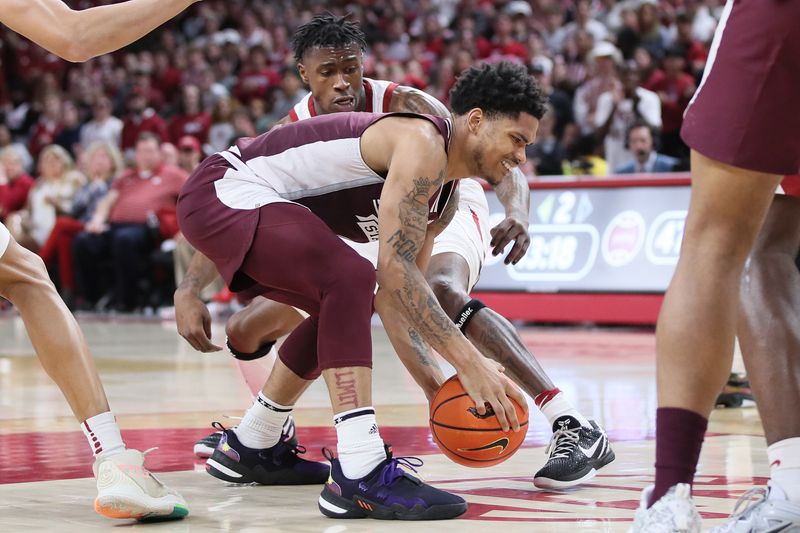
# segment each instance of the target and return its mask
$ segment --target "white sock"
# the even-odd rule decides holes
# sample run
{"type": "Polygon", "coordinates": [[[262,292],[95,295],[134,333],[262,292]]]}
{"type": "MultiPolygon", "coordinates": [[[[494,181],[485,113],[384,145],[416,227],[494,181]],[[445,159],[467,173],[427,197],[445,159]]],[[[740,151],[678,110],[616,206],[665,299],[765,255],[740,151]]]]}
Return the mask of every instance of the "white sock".
{"type": "Polygon", "coordinates": [[[81,428],[89,443],[95,457],[105,457],[117,454],[126,450],[114,415],[109,411],[93,416],[81,423],[81,428]]]}
{"type": "Polygon", "coordinates": [[[373,407],[363,407],[336,414],[334,420],[338,440],[337,445],[338,457],[344,476],[350,479],[357,479],[363,477],[370,472],[380,463],[386,459],[384,444],[379,432],[373,407]]]}
{"type": "Polygon", "coordinates": [[[286,406],[278,404],[260,393],[253,404],[247,411],[239,424],[233,430],[240,442],[248,448],[259,449],[274,447],[280,439],[283,425],[292,410],[292,406],[286,406]]]}
{"type": "Polygon", "coordinates": [[[548,420],[551,428],[557,419],[563,416],[571,416],[577,420],[583,427],[591,427],[589,421],[579,412],[578,412],[566,398],[560,390],[557,394],[548,400],[542,405],[540,405],[540,410],[548,420]]]}
{"type": "Polygon", "coordinates": [[[781,488],[786,495],[788,500],[796,504],[800,504],[800,436],[779,441],[768,447],[767,451],[770,464],[770,474],[771,480],[781,488]]]}

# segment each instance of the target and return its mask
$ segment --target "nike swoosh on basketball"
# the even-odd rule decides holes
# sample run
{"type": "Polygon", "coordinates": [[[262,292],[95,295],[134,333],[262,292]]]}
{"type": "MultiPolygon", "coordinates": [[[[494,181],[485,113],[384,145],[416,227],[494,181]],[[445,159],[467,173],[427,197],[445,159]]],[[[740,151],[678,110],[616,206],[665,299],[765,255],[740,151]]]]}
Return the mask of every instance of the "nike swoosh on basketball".
{"type": "Polygon", "coordinates": [[[502,454],[505,450],[509,444],[509,439],[504,437],[485,445],[479,447],[466,449],[462,448],[459,448],[459,451],[482,451],[491,449],[497,447],[501,448],[500,454],[502,454]]]}
{"type": "Polygon", "coordinates": [[[601,442],[602,442],[603,438],[599,438],[589,449],[585,449],[579,445],[578,448],[586,457],[591,459],[596,451],[601,442]]]}

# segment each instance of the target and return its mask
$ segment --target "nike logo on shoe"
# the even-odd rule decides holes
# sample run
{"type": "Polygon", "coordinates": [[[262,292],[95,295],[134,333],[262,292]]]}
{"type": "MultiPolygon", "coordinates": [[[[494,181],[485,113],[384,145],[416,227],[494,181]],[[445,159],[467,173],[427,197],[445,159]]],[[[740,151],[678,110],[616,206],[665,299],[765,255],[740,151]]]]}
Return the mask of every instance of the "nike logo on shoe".
{"type": "Polygon", "coordinates": [[[578,448],[587,458],[592,459],[599,446],[605,437],[601,437],[595,441],[595,442],[590,448],[586,449],[579,445],[578,448]]]}
{"type": "Polygon", "coordinates": [[[499,455],[503,453],[509,444],[509,439],[504,437],[485,445],[479,447],[466,449],[462,448],[457,449],[460,451],[482,451],[491,449],[497,447],[501,448],[499,455]]]}

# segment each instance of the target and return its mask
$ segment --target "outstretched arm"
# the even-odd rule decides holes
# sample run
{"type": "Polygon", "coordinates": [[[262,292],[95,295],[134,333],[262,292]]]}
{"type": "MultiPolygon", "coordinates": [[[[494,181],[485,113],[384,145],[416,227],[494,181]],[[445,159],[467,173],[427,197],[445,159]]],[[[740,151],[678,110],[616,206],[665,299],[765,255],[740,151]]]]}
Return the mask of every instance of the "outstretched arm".
{"type": "Polygon", "coordinates": [[[82,62],[96,56],[115,51],[137,40],[176,15],[198,0],[130,0],[116,4],[100,6],[78,11],[72,9],[60,0],[0,0],[0,22],[51,52],[71,62],[82,62]]]}

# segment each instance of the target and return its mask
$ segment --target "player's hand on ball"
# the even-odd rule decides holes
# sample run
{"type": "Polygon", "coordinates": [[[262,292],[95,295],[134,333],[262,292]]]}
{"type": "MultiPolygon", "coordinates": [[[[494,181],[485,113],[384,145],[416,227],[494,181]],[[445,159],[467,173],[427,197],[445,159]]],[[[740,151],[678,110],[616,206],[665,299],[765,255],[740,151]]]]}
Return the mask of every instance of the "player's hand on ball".
{"type": "Polygon", "coordinates": [[[211,342],[211,316],[206,306],[198,296],[190,292],[178,290],[174,298],[177,328],[179,333],[194,349],[204,353],[221,351],[222,347],[215,345],[211,342]]]}
{"type": "Polygon", "coordinates": [[[490,230],[491,240],[492,254],[496,256],[502,253],[508,243],[514,241],[514,245],[504,260],[504,264],[516,264],[519,260],[523,258],[530,244],[530,237],[528,231],[528,220],[516,217],[507,217],[496,226],[490,230]]]}
{"type": "Polygon", "coordinates": [[[476,411],[481,415],[486,414],[486,403],[490,405],[499,422],[502,429],[507,432],[510,428],[518,432],[521,426],[515,409],[509,399],[510,395],[524,410],[527,404],[521,392],[503,373],[503,366],[478,354],[471,363],[462,368],[458,369],[458,376],[466,392],[475,403],[476,411]]]}

